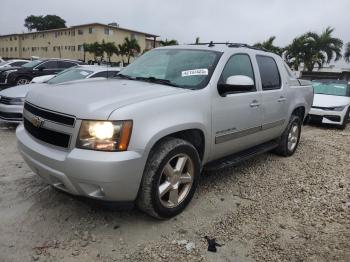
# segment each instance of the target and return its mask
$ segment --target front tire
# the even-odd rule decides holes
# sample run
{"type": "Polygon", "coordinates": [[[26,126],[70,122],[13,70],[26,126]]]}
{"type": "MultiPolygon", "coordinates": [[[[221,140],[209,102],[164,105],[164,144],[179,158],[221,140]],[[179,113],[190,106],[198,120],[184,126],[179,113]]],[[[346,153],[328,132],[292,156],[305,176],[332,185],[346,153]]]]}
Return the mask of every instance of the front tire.
{"type": "Polygon", "coordinates": [[[287,157],[288,156],[292,156],[295,152],[299,144],[301,132],[301,125],[302,121],[300,117],[293,114],[286,129],[282,135],[278,146],[275,151],[276,154],[287,157]]]}
{"type": "Polygon", "coordinates": [[[184,140],[175,138],[166,138],[157,145],[151,152],[145,168],[137,201],[138,208],[157,219],[164,219],[174,217],[183,211],[191,200],[197,187],[200,174],[200,159],[197,151],[192,144],[184,140]]]}
{"type": "Polygon", "coordinates": [[[24,85],[29,84],[31,80],[27,77],[18,77],[16,80],[16,85],[24,85]]]}

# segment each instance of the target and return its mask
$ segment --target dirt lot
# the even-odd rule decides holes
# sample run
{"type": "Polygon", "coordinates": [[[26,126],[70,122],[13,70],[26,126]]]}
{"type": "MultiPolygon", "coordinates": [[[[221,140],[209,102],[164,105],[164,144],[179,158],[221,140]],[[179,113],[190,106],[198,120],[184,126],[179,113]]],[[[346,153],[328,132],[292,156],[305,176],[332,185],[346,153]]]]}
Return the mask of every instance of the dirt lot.
{"type": "Polygon", "coordinates": [[[162,222],[152,219],[136,210],[124,211],[98,206],[86,200],[81,200],[62,193],[46,185],[28,169],[17,151],[14,130],[3,126],[0,130],[0,261],[350,261],[350,129],[343,131],[330,128],[304,127],[300,146],[296,154],[290,158],[283,158],[270,154],[265,154],[243,163],[238,167],[218,173],[203,174],[198,192],[186,211],[176,218],[162,222]],[[208,253],[205,236],[216,238],[218,243],[223,244],[216,253],[208,253]]]}

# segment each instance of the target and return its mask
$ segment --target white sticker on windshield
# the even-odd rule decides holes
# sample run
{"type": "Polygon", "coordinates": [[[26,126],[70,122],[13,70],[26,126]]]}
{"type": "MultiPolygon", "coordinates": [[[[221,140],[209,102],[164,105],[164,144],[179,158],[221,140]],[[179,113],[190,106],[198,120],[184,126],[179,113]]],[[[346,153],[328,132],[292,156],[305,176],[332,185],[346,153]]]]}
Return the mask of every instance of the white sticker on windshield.
{"type": "Polygon", "coordinates": [[[81,71],[80,74],[84,76],[90,75],[89,74],[89,73],[85,71],[81,71]]]}
{"type": "Polygon", "coordinates": [[[345,89],[345,86],[338,85],[334,85],[334,87],[342,89],[345,89]]]}
{"type": "Polygon", "coordinates": [[[182,77],[192,76],[203,75],[208,75],[208,69],[196,69],[192,70],[182,71],[182,77]]]}

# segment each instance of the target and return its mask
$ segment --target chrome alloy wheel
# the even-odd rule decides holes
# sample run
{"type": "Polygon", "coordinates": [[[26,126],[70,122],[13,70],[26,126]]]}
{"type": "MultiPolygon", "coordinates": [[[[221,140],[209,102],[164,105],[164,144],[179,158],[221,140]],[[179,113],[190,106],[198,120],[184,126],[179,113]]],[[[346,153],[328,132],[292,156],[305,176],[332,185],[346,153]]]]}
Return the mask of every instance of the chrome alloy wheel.
{"type": "Polygon", "coordinates": [[[186,198],[192,187],[194,179],[194,165],[192,159],[188,155],[184,154],[178,154],[169,160],[163,169],[159,180],[158,185],[159,199],[162,205],[167,208],[172,208],[176,207],[183,202],[186,198]]]}
{"type": "Polygon", "coordinates": [[[30,81],[26,79],[20,79],[17,81],[17,85],[25,85],[30,83],[30,81]]]}
{"type": "Polygon", "coordinates": [[[289,151],[293,151],[297,145],[299,136],[299,127],[297,123],[293,123],[293,124],[289,132],[288,137],[288,149],[289,151]]]}

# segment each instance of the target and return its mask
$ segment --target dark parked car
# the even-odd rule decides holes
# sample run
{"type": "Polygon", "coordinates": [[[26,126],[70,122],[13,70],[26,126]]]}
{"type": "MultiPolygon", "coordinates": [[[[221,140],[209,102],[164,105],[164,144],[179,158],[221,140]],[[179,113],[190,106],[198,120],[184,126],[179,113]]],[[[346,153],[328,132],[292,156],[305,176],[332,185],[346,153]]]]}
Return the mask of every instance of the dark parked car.
{"type": "Polygon", "coordinates": [[[38,59],[40,60],[35,60],[25,64],[20,67],[10,68],[7,70],[1,70],[0,75],[0,84],[2,85],[13,86],[18,85],[29,84],[31,80],[35,77],[46,75],[51,75],[56,74],[65,69],[75,66],[83,64],[82,62],[73,60],[57,59],[38,59]]]}

